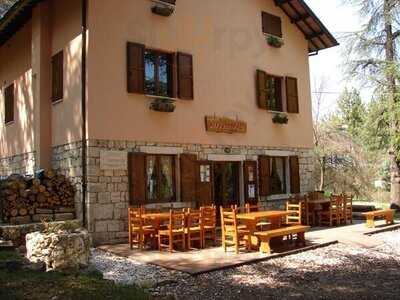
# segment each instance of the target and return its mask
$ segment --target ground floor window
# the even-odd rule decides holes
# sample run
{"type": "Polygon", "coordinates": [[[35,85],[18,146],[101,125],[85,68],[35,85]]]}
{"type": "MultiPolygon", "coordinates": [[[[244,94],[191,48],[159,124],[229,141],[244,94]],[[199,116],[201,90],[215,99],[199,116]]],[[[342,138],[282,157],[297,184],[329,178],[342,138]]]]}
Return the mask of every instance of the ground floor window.
{"type": "Polygon", "coordinates": [[[175,201],[175,161],[174,156],[164,155],[146,155],[146,178],[147,176],[146,185],[146,199],[148,203],[161,202],[170,202],[175,201]]]}
{"type": "Polygon", "coordinates": [[[270,161],[269,165],[270,169],[269,171],[270,177],[269,191],[269,195],[275,195],[286,194],[286,158],[284,157],[270,157],[270,161]]]}

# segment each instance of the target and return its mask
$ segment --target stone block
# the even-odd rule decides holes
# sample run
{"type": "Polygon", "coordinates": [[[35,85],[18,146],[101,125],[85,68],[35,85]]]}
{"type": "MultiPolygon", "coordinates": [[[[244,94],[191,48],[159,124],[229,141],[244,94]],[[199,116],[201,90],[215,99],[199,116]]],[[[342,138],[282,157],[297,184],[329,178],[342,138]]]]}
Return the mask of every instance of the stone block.
{"type": "Polygon", "coordinates": [[[55,213],[54,217],[55,221],[60,221],[73,220],[75,217],[73,213],[55,213]]]}
{"type": "Polygon", "coordinates": [[[121,230],[121,226],[122,226],[121,222],[116,220],[112,220],[114,221],[109,221],[107,225],[107,228],[108,232],[117,232],[121,230]]]}
{"type": "Polygon", "coordinates": [[[110,204],[96,204],[95,206],[94,213],[93,217],[98,220],[109,220],[113,218],[113,211],[114,205],[110,204]]]}
{"type": "Polygon", "coordinates": [[[98,232],[107,232],[107,227],[108,221],[97,221],[95,224],[95,231],[98,232]]]}
{"type": "Polygon", "coordinates": [[[111,201],[111,193],[109,192],[101,192],[103,193],[98,193],[98,202],[101,203],[110,203],[111,201]]]}
{"type": "Polygon", "coordinates": [[[122,177],[112,177],[111,180],[112,183],[121,183],[122,181],[122,177]]]}
{"type": "Polygon", "coordinates": [[[106,191],[106,187],[105,184],[99,183],[88,183],[87,188],[88,192],[97,193],[104,192],[106,191]]]}
{"type": "Polygon", "coordinates": [[[33,221],[36,222],[40,222],[44,220],[47,221],[53,221],[54,219],[54,218],[53,214],[36,214],[32,216],[33,221]]]}
{"type": "Polygon", "coordinates": [[[119,192],[111,192],[111,202],[115,203],[117,202],[121,202],[122,200],[121,193],[119,192]]]}

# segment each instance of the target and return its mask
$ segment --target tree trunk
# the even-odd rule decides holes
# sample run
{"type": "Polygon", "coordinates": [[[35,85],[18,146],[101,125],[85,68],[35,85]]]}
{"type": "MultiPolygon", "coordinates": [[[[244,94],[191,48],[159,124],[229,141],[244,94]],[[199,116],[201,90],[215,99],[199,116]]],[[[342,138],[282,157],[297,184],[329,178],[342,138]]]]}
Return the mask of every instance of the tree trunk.
{"type": "Polygon", "coordinates": [[[322,157],[322,161],[320,163],[320,180],[319,191],[323,191],[324,190],[325,180],[325,157],[322,157]]]}
{"type": "Polygon", "coordinates": [[[393,7],[390,0],[384,0],[384,8],[385,30],[386,38],[385,49],[385,53],[387,65],[386,68],[387,94],[391,112],[390,124],[391,148],[389,152],[390,164],[391,192],[391,207],[400,208],[400,173],[398,155],[394,142],[399,132],[398,127],[398,121],[396,115],[396,75],[393,66],[395,62],[395,42],[392,24],[393,20],[392,15],[392,11],[393,7]]]}

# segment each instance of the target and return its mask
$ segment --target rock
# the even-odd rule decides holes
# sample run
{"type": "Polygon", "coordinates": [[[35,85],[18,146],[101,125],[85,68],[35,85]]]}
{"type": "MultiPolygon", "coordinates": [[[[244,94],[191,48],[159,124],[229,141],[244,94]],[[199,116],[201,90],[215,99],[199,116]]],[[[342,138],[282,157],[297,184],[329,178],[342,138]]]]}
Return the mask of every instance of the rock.
{"type": "Polygon", "coordinates": [[[33,263],[45,263],[47,271],[54,270],[76,269],[88,265],[90,250],[90,238],[88,232],[84,228],[71,233],[69,232],[50,233],[34,232],[26,235],[27,259],[33,263]]]}

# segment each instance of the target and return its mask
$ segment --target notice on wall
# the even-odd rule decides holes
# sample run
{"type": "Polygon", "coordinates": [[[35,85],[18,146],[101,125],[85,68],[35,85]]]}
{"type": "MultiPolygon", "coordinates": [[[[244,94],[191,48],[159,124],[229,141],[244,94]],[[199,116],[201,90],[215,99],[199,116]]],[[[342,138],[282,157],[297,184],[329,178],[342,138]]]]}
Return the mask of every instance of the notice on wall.
{"type": "Polygon", "coordinates": [[[100,154],[100,169],[105,170],[127,170],[127,156],[128,156],[126,151],[101,151],[100,154]]]}

